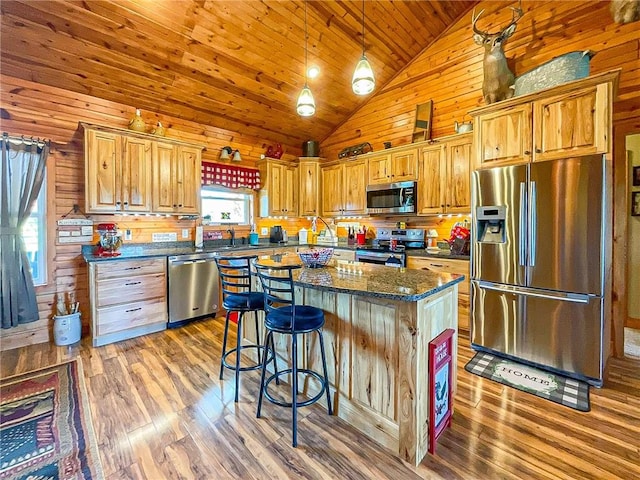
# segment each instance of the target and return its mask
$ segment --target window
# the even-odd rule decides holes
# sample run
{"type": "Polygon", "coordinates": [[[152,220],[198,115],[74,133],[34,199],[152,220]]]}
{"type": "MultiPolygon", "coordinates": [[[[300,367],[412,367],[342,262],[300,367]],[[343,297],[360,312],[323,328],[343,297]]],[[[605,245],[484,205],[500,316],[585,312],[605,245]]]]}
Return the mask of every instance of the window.
{"type": "Polygon", "coordinates": [[[39,196],[22,228],[22,236],[25,243],[27,256],[33,277],[34,285],[45,285],[47,280],[46,259],[46,183],[44,180],[39,196]]]}
{"type": "Polygon", "coordinates": [[[202,188],[201,194],[202,198],[202,212],[203,218],[211,223],[218,224],[249,224],[253,216],[253,194],[229,190],[221,187],[214,187],[208,186],[202,188]]]}

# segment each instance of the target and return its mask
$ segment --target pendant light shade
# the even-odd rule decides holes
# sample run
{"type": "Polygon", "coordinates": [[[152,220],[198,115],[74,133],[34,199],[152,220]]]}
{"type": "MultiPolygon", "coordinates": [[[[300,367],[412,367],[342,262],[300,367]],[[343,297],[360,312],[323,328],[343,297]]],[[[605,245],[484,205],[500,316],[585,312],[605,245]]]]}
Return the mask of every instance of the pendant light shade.
{"type": "Polygon", "coordinates": [[[305,76],[305,84],[298,97],[297,106],[297,113],[301,116],[306,117],[314,115],[316,107],[314,99],[310,89],[307,83],[307,71],[308,73],[307,62],[308,53],[307,44],[307,2],[305,1],[305,76]]]}
{"type": "Polygon", "coordinates": [[[354,92],[359,95],[365,95],[370,93],[374,90],[375,82],[372,69],[365,55],[363,54],[357,65],[352,78],[352,88],[354,92]]]}
{"type": "Polygon", "coordinates": [[[364,0],[363,0],[362,11],[362,56],[356,66],[352,79],[352,88],[354,93],[358,95],[365,95],[371,93],[375,87],[375,80],[372,68],[365,54],[364,29],[364,0]]]}
{"type": "Polygon", "coordinates": [[[311,91],[306,83],[300,94],[298,98],[297,105],[297,113],[301,116],[305,117],[314,115],[315,111],[315,102],[311,91]]]}

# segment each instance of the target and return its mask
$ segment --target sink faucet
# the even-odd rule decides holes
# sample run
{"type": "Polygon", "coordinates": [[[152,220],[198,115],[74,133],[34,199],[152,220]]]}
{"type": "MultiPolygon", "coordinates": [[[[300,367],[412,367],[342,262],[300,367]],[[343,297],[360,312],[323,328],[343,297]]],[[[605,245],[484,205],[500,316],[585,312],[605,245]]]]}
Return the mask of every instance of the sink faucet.
{"type": "Polygon", "coordinates": [[[321,221],[327,228],[329,234],[332,239],[332,243],[333,242],[337,244],[338,240],[338,238],[336,234],[332,229],[332,228],[322,217],[318,216],[314,217],[314,218],[321,221]]]}
{"type": "Polygon", "coordinates": [[[226,231],[230,234],[230,246],[235,246],[235,231],[232,226],[232,228],[226,231]]]}

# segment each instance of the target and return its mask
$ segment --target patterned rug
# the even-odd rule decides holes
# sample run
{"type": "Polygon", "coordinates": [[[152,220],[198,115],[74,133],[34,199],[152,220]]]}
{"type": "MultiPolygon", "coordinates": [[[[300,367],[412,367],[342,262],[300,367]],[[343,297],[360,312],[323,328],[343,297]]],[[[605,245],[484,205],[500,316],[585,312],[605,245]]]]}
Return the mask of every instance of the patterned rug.
{"type": "Polygon", "coordinates": [[[483,352],[478,352],[464,367],[469,372],[497,382],[569,407],[577,410],[586,412],[590,410],[589,397],[589,385],[585,382],[551,373],[483,352]]]}
{"type": "Polygon", "coordinates": [[[0,479],[59,480],[66,479],[81,480],[100,479],[104,478],[91,421],[81,364],[77,359],[69,362],[28,373],[0,380],[0,479]]]}

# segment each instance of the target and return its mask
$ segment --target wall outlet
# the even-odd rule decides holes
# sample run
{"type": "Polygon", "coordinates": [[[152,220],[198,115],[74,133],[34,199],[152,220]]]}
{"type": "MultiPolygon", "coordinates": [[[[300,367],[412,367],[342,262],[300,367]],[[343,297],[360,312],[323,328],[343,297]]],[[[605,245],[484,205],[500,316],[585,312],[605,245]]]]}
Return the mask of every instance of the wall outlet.
{"type": "Polygon", "coordinates": [[[130,229],[126,229],[125,231],[124,240],[131,241],[132,239],[132,231],[130,229]]]}
{"type": "Polygon", "coordinates": [[[182,239],[189,238],[189,229],[182,229],[182,239]]]}
{"type": "Polygon", "coordinates": [[[268,228],[266,227],[262,227],[261,230],[261,235],[266,236],[264,235],[268,235],[268,228]]]}

